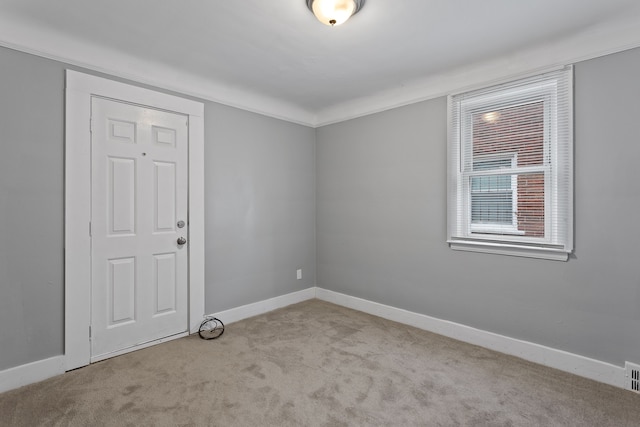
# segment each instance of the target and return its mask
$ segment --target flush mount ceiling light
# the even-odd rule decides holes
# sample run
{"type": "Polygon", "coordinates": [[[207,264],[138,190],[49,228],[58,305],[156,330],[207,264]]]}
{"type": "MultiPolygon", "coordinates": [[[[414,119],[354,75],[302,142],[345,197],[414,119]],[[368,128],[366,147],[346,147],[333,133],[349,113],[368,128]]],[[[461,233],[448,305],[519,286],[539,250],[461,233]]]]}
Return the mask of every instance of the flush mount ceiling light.
{"type": "Polygon", "coordinates": [[[306,0],[308,8],[311,10],[319,21],[326,25],[333,26],[340,25],[346,21],[363,7],[365,0],[306,0]]]}

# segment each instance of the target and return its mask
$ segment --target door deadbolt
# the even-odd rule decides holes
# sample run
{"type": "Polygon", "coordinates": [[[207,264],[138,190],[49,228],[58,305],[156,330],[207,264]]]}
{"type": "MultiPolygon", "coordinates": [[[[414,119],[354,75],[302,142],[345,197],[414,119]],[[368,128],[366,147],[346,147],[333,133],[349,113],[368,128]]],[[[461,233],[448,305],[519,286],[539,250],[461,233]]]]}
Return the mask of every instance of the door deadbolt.
{"type": "Polygon", "coordinates": [[[177,222],[177,227],[179,228],[183,228],[185,226],[185,222],[181,220],[177,222]]]}
{"type": "Polygon", "coordinates": [[[179,237],[177,240],[178,245],[183,245],[187,243],[187,240],[183,237],[179,237]]]}

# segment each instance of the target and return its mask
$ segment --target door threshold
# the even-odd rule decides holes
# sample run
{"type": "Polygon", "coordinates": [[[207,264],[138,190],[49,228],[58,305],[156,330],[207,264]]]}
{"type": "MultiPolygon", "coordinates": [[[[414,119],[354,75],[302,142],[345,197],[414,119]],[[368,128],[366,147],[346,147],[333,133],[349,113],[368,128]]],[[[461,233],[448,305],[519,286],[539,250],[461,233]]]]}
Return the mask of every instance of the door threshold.
{"type": "Polygon", "coordinates": [[[131,352],[139,350],[159,344],[188,336],[190,332],[186,331],[181,333],[176,334],[166,337],[136,345],[112,352],[111,352],[96,356],[92,356],[89,363],[94,363],[125,354],[131,352]]]}

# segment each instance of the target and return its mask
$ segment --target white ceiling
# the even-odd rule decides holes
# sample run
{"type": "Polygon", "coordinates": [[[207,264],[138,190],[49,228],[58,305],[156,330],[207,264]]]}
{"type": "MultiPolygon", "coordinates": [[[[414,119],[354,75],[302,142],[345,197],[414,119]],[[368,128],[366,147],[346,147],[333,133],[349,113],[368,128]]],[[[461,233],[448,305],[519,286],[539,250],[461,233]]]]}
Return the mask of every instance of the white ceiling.
{"type": "Polygon", "coordinates": [[[368,0],[362,10],[344,25],[332,28],[317,22],[302,0],[0,0],[0,44],[97,70],[304,124],[315,126],[358,116],[458,90],[466,87],[640,45],[640,0],[368,0]]]}

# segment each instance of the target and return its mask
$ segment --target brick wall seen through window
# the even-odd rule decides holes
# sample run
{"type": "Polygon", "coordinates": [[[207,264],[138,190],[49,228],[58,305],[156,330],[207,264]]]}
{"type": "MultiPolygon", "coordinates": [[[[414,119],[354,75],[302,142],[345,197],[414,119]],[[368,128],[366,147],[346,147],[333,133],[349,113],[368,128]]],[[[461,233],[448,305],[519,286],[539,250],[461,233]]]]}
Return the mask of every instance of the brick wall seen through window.
{"type": "MultiPolygon", "coordinates": [[[[543,165],[545,153],[544,146],[544,105],[541,101],[493,111],[473,114],[473,158],[489,158],[493,156],[510,156],[515,157],[517,167],[543,165]]],[[[525,236],[538,237],[544,237],[545,217],[544,172],[521,174],[514,177],[517,181],[517,201],[515,215],[518,231],[523,232],[525,236]]]]}

